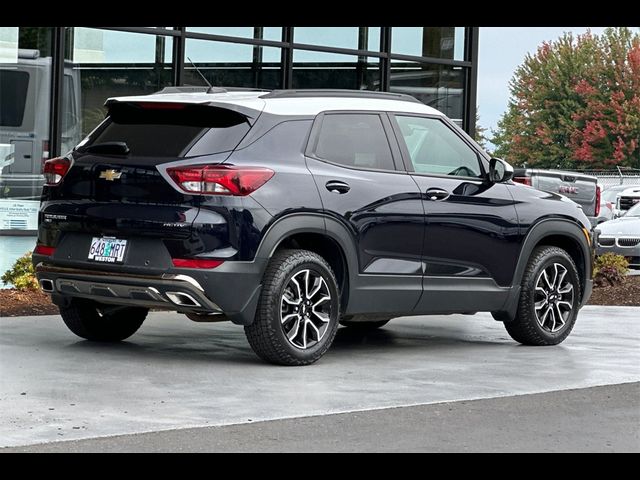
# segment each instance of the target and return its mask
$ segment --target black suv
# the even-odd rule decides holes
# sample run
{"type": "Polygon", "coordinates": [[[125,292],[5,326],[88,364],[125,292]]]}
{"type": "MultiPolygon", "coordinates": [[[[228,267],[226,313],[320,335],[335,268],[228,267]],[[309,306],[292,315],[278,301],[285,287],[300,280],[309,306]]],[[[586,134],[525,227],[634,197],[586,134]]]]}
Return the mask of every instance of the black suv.
{"type": "Polygon", "coordinates": [[[380,327],[396,316],[490,311],[516,341],[530,345],[555,345],[566,339],[591,291],[592,253],[589,221],[577,204],[563,197],[510,182],[513,170],[506,162],[488,157],[469,136],[439,112],[406,95],[355,91],[234,91],[172,87],[152,95],[108,99],[108,117],[67,156],[47,161],[37,244],[33,258],[41,288],[52,295],[68,328],[83,339],[119,342],[140,328],[150,308],[178,311],[197,321],[230,321],[243,326],[252,349],[267,362],[304,366],[319,359],[330,347],[339,324],[362,330],[380,327]]]}

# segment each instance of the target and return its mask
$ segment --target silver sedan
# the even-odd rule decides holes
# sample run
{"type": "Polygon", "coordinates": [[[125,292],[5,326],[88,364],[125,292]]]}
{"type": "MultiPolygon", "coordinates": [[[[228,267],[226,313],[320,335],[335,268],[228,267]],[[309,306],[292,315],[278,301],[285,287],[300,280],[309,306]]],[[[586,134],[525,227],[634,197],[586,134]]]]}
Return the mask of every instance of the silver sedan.
{"type": "Polygon", "coordinates": [[[601,255],[608,252],[611,252],[625,256],[633,268],[640,268],[640,204],[636,204],[622,217],[602,223],[596,228],[597,234],[596,254],[601,255]]]}

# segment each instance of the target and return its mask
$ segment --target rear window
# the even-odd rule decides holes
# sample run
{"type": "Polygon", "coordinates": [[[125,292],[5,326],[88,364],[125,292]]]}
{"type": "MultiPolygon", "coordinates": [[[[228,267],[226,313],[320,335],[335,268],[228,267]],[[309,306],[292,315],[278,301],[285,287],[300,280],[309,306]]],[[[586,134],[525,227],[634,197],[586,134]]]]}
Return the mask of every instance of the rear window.
{"type": "Polygon", "coordinates": [[[6,70],[0,70],[0,126],[11,127],[18,127],[22,125],[23,121],[29,81],[29,75],[27,72],[6,70]]]}
{"type": "Polygon", "coordinates": [[[216,153],[233,150],[243,138],[250,128],[245,116],[234,111],[216,107],[196,105],[149,103],[138,104],[115,103],[111,106],[107,120],[98,128],[80,150],[108,142],[125,142],[129,149],[129,154],[133,156],[182,157],[216,153]]]}

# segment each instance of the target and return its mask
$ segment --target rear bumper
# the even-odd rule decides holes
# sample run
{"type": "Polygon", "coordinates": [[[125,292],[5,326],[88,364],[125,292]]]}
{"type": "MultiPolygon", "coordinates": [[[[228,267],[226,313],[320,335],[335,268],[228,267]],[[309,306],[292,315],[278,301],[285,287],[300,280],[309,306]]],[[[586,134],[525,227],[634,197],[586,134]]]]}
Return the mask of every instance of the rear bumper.
{"type": "Polygon", "coordinates": [[[56,298],[65,297],[87,298],[103,303],[126,305],[134,305],[152,308],[172,310],[185,313],[223,313],[234,323],[245,325],[252,323],[260,292],[262,271],[261,265],[254,262],[227,262],[215,270],[182,269],[161,273],[128,273],[61,266],[34,258],[36,274],[42,289],[56,298]]]}

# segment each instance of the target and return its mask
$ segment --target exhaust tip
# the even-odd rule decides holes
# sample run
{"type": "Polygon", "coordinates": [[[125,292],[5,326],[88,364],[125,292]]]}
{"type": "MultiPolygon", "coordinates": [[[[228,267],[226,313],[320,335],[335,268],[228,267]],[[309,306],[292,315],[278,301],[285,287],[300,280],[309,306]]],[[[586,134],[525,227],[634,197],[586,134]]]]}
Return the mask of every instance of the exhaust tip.
{"type": "Polygon", "coordinates": [[[166,296],[168,297],[170,301],[177,305],[181,306],[194,307],[199,307],[202,305],[190,295],[186,293],[182,292],[166,292],[166,296]]]}
{"type": "Polygon", "coordinates": [[[39,282],[41,289],[45,292],[50,293],[54,291],[54,285],[52,280],[46,279],[41,279],[39,282]]]}

